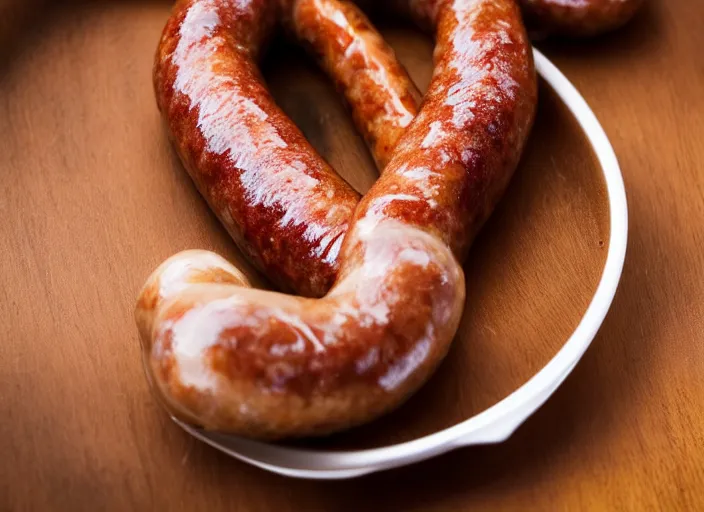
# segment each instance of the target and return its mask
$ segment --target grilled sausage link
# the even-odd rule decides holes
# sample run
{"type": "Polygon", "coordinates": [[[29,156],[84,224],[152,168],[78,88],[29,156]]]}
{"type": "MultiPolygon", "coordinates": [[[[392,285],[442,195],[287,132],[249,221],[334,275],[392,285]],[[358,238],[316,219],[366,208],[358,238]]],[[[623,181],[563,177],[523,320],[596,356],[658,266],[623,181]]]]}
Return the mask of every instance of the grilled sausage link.
{"type": "Polygon", "coordinates": [[[635,13],[642,4],[644,0],[520,0],[521,5],[528,23],[548,32],[569,36],[583,37],[592,36],[613,30],[625,24],[635,13]]]}
{"type": "Polygon", "coordinates": [[[338,269],[338,254],[359,195],[331,169],[277,105],[266,88],[256,64],[258,58],[277,21],[281,21],[315,53],[348,99],[354,117],[380,166],[387,164],[389,152],[416,113],[418,93],[388,47],[355,5],[337,0],[283,0],[279,3],[265,0],[183,0],[177,4],[164,30],[155,59],[154,82],[157,102],[180,158],[203,196],[241,249],[258,268],[283,290],[291,290],[306,296],[322,296],[331,287],[338,269]]]}
{"type": "MultiPolygon", "coordinates": [[[[536,103],[536,81],[531,49],[518,9],[512,0],[409,0],[404,8],[436,32],[436,67],[420,112],[406,129],[379,180],[356,207],[338,259],[340,267],[334,286],[322,299],[312,299],[253,289],[236,269],[216,255],[202,251],[183,253],[168,260],[153,273],[141,292],[136,311],[145,365],[154,388],[174,415],[205,428],[261,439],[325,434],[367,422],[395,408],[424,383],[445,356],[459,324],[465,296],[464,275],[460,265],[474,237],[503,192],[517,164],[533,121],[536,103]]],[[[320,162],[267,95],[255,68],[252,48],[270,21],[269,2],[246,0],[236,2],[192,0],[178,7],[165,35],[163,59],[182,51],[180,62],[190,62],[186,78],[179,78],[179,67],[166,63],[160,75],[174,94],[161,100],[162,108],[174,119],[176,141],[191,167],[201,168],[197,180],[219,212],[228,204],[221,196],[233,193],[258,199],[239,211],[228,205],[227,214],[247,224],[243,232],[284,237],[296,256],[312,257],[320,234],[304,222],[300,229],[310,237],[294,233],[300,219],[318,219],[331,204],[318,200],[331,191],[333,203],[352,209],[355,199],[320,162]],[[301,167],[306,169],[288,183],[279,176],[301,167]],[[297,210],[278,214],[277,206],[287,201],[297,210]],[[273,175],[281,188],[270,188],[273,175]],[[210,103],[226,94],[227,102],[210,103]],[[290,224],[280,223],[282,216],[290,217],[290,224]]],[[[347,211],[339,210],[327,222],[339,217],[339,234],[344,233],[347,211]]]]}

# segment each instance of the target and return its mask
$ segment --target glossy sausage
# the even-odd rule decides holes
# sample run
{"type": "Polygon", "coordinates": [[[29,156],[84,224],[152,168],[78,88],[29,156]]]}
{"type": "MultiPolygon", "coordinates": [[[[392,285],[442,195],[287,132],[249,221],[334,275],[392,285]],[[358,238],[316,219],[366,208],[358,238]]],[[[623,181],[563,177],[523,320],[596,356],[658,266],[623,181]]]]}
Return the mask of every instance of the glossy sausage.
{"type": "Polygon", "coordinates": [[[378,162],[385,166],[389,152],[416,113],[417,91],[387,45],[354,5],[336,0],[250,0],[235,2],[227,0],[184,0],[176,4],[159,43],[154,69],[154,83],[157,102],[177,151],[193,181],[240,248],[259,269],[283,290],[292,290],[306,296],[321,296],[330,288],[337,273],[339,249],[360,196],[332,170],[275,103],[264,84],[256,62],[277,21],[281,21],[314,52],[348,100],[354,117],[378,162]]]}
{"type": "Polygon", "coordinates": [[[343,94],[350,108],[355,125],[364,138],[381,171],[386,167],[391,154],[402,134],[418,112],[421,96],[405,70],[398,62],[394,53],[362,12],[353,4],[347,1],[329,0],[284,0],[291,5],[283,10],[285,24],[298,40],[317,58],[321,65],[334,80],[338,90],[343,94]]]}
{"type": "MultiPolygon", "coordinates": [[[[398,406],[428,378],[446,354],[458,326],[465,298],[464,275],[460,265],[475,235],[502,194],[516,166],[532,124],[536,103],[536,80],[530,45],[517,7],[512,0],[409,0],[408,7],[417,18],[436,29],[436,68],[421,110],[407,129],[382,176],[357,206],[339,256],[340,271],[333,287],[323,299],[311,299],[252,289],[238,271],[215,254],[202,251],[183,253],[167,261],[153,273],[140,294],[136,314],[147,372],[155,390],[175,416],[206,428],[261,439],[324,434],[367,422],[398,406]]],[[[262,130],[260,139],[268,143],[257,152],[238,146],[228,148],[232,160],[269,161],[279,149],[272,134],[262,130]]],[[[237,97],[260,105],[262,92],[247,65],[236,70],[247,74],[249,87],[237,97]]],[[[202,13],[190,31],[201,34],[220,30],[212,14],[202,13]]],[[[229,24],[254,31],[264,21],[247,10],[229,24]]],[[[262,3],[242,0],[235,4],[253,9],[262,3]]],[[[251,194],[261,193],[262,188],[252,187],[251,194]]],[[[249,115],[244,105],[239,114],[249,115]]]]}
{"type": "Polygon", "coordinates": [[[613,30],[625,24],[635,13],[642,4],[644,0],[520,0],[521,5],[528,23],[550,33],[580,37],[591,36],[613,30]]]}

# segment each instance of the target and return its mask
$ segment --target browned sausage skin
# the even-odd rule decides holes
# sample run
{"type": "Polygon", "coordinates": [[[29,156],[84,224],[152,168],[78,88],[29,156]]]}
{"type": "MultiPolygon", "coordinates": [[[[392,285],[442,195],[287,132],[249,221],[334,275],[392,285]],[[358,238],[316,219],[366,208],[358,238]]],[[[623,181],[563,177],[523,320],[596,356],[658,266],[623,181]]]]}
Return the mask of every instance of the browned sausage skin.
{"type": "Polygon", "coordinates": [[[284,14],[285,23],[295,35],[318,59],[322,66],[334,80],[338,89],[344,96],[351,110],[355,124],[367,143],[380,171],[384,169],[398,140],[417,113],[421,98],[420,94],[403,67],[399,64],[393,51],[385,42],[363,13],[353,4],[347,1],[329,0],[285,0],[287,4],[284,14]]]}
{"type": "Polygon", "coordinates": [[[260,49],[273,27],[277,16],[275,3],[264,0],[233,2],[218,0],[185,0],[177,4],[166,26],[159,46],[154,73],[157,102],[182,161],[202,194],[242,250],[273,282],[286,289],[291,286],[304,295],[320,295],[329,287],[335,276],[337,254],[358,196],[317,154],[300,131],[277,106],[264,85],[256,62],[260,49]]]}
{"type": "MultiPolygon", "coordinates": [[[[422,110],[409,126],[383,175],[358,205],[340,254],[340,272],[332,289],[323,299],[310,299],[251,289],[238,271],[216,255],[201,251],[182,253],[167,261],[150,277],[141,294],[136,313],[147,371],[154,386],[173,414],[206,428],[262,439],[321,434],[337,431],[374,419],[400,404],[426,380],[444,357],[456,331],[464,303],[464,276],[459,262],[504,189],[518,161],[532,123],[536,102],[536,83],[531,48],[513,0],[439,0],[435,2],[409,2],[414,13],[436,28],[436,67],[422,110]]],[[[247,158],[273,158],[265,149],[247,158]]]]}
{"type": "Polygon", "coordinates": [[[644,0],[519,0],[529,25],[553,33],[568,36],[585,37],[599,34],[616,29],[628,22],[641,5],[644,0]]]}
{"type": "Polygon", "coordinates": [[[208,203],[245,254],[280,288],[309,296],[321,296],[331,287],[338,268],[337,260],[342,240],[359,197],[312,148],[298,128],[283,114],[267,91],[256,64],[260,51],[279,18],[318,55],[324,68],[330,72],[349,101],[353,116],[381,167],[388,161],[388,154],[416,112],[418,93],[386,44],[355,6],[335,0],[283,0],[279,3],[261,0],[184,0],[177,3],[162,35],[155,62],[154,81],[157,102],[181,160],[208,203]]]}

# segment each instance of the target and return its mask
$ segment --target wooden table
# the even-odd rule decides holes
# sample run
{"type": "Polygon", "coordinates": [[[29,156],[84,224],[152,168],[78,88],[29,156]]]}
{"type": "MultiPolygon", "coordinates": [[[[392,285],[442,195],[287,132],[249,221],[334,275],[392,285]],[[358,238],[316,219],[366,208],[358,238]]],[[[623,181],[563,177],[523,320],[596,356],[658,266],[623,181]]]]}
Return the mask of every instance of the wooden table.
{"type": "MultiPolygon", "coordinates": [[[[139,350],[131,316],[135,295],[150,269],[179,248],[207,247],[237,259],[236,251],[194,190],[169,148],[154,107],[149,74],[154,46],[169,9],[169,1],[125,1],[61,2],[0,0],[0,173],[0,255],[0,414],[0,510],[443,510],[704,510],[704,170],[704,35],[704,2],[652,0],[628,27],[615,34],[585,43],[543,43],[538,46],[574,81],[601,120],[619,156],[630,202],[630,243],[622,282],[607,320],[584,359],[554,397],[507,442],[496,446],[460,450],[418,465],[350,481],[329,483],[298,481],[275,476],[230,459],[184,435],[167,419],[149,394],[139,364],[139,350]]],[[[359,147],[353,151],[333,137],[321,152],[343,167],[368,158],[359,147]]],[[[428,57],[428,45],[405,49],[406,59],[428,57]]],[[[476,262],[492,259],[480,247],[476,262]]],[[[603,220],[597,218],[592,231],[599,234],[603,220]]],[[[513,189],[528,187],[534,181],[525,179],[513,189]]],[[[563,147],[566,159],[577,148],[563,147]]]]}

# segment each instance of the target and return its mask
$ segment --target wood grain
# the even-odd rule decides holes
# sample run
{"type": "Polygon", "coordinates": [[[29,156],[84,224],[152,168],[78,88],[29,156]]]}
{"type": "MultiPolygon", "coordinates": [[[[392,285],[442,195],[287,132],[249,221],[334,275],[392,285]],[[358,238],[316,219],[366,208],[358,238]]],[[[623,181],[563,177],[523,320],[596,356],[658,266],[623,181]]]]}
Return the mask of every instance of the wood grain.
{"type": "MultiPolygon", "coordinates": [[[[618,33],[586,43],[545,42],[539,46],[579,87],[603,123],[621,161],[629,198],[631,237],[623,280],[610,315],[586,356],[556,395],[505,444],[461,450],[418,465],[352,481],[327,483],[296,481],[269,474],[230,459],[186,436],[167,419],[150,395],[142,373],[132,311],[137,290],[156,264],[182,248],[206,248],[246,265],[189,180],[169,146],[154,104],[150,76],[152,55],[170,5],[165,1],[59,2],[0,0],[0,103],[0,334],[0,510],[526,510],[695,510],[704,508],[704,354],[701,343],[704,331],[704,144],[704,61],[700,57],[704,3],[651,0],[630,26],[618,33]]],[[[599,276],[609,231],[603,187],[587,144],[553,94],[543,86],[538,121],[529,148],[504,201],[480,237],[467,264],[468,303],[460,334],[447,361],[427,386],[401,409],[374,425],[312,444],[316,446],[375,446],[420,435],[463,419],[505,396],[552,357],[578,320],[599,276]]],[[[332,88],[300,52],[279,44],[264,64],[265,75],[278,101],[335,168],[362,192],[377,176],[371,160],[332,88]]],[[[412,31],[391,27],[384,31],[421,87],[429,78],[430,42],[412,31]]]]}

